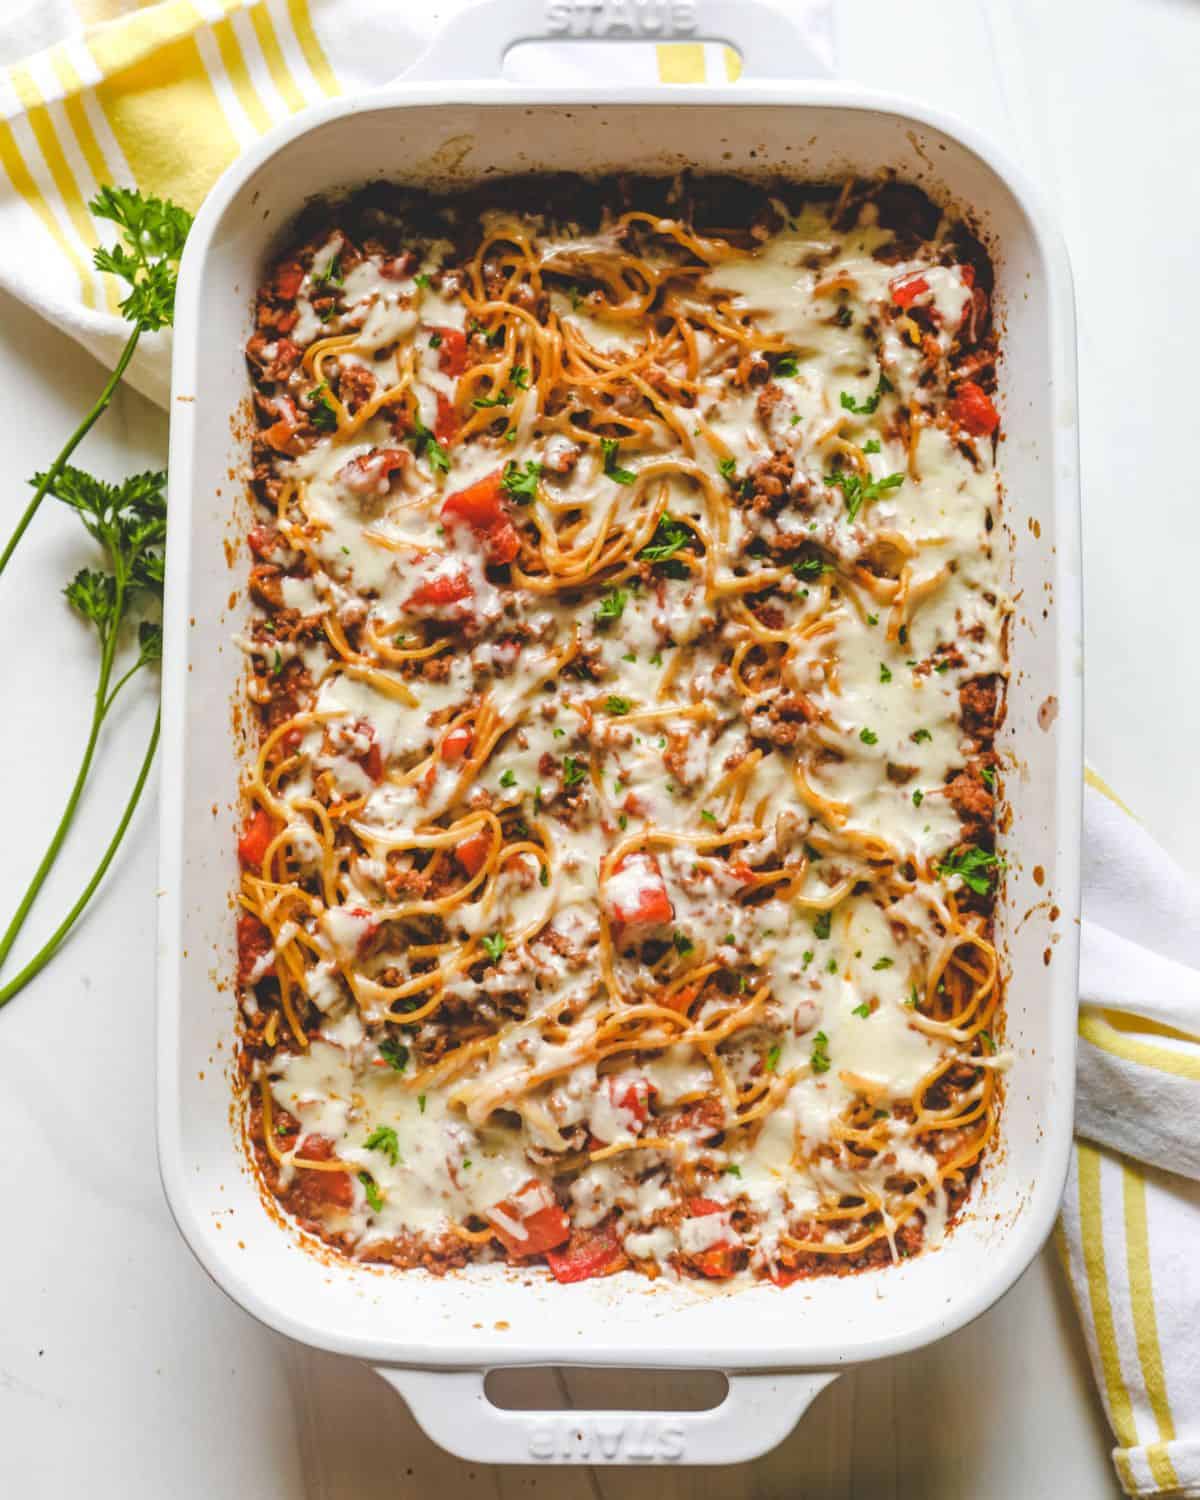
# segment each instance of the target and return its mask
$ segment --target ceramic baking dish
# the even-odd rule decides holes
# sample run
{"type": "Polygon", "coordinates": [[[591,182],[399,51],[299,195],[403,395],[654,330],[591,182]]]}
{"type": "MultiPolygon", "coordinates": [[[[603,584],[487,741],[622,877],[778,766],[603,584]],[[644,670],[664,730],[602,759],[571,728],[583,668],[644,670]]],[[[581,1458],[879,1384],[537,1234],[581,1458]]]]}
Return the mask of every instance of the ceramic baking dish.
{"type": "Polygon", "coordinates": [[[745,77],[733,86],[664,89],[519,87],[498,78],[506,43],[564,28],[567,6],[489,0],[453,23],[410,79],[365,97],[332,102],[286,125],[242,158],[215,188],[195,223],[180,278],[175,339],[164,704],[158,1051],[158,1144],[167,1197],[185,1239],[219,1286],[261,1321],[297,1340],[373,1363],[400,1390],[431,1437],[476,1462],[719,1462],[749,1459],[781,1441],[819,1390],[846,1366],[928,1344],[974,1319],[1013,1284],[1049,1234],[1065,1173],[1072,1124],[1081,767],[1081,640],[1073,305],[1069,266],[1058,234],[1023,178],[968,130],[913,104],[828,80],[773,81],[803,55],[784,18],[762,0],[677,0],[657,6],[575,7],[599,24],[632,10],[670,34],[735,42],[745,57],[745,77]],[[1009,976],[1007,1038],[1013,1054],[999,1148],[988,1155],[966,1216],[940,1249],[874,1274],[718,1291],[625,1275],[563,1287],[544,1276],[484,1265],[444,1277],[368,1269],[314,1254],[263,1205],[243,1147],[228,1068],[236,1028],[232,968],[235,802],[241,764],[230,722],[244,661],[231,640],[246,607],[229,599],[243,584],[244,556],[231,566],[224,548],[246,519],[240,480],[248,455],[234,418],[248,391],[242,349],[251,326],[253,294],[272,247],[307,198],[375,178],[445,184],[527,169],[668,173],[681,168],[826,179],[887,169],[972,212],[995,258],[1005,354],[999,379],[1014,617],[1011,637],[1012,695],[1002,738],[1011,808],[999,943],[1009,976]],[[488,1369],[519,1364],[710,1369],[730,1374],[729,1397],[712,1411],[678,1413],[499,1411],[483,1393],[488,1369]]]}

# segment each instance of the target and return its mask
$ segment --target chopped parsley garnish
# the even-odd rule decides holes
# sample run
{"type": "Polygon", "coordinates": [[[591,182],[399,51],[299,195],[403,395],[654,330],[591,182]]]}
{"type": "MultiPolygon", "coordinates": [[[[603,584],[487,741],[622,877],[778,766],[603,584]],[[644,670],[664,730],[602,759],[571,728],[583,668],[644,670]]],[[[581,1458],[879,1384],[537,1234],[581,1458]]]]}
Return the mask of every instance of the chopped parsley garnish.
{"type": "Polygon", "coordinates": [[[705,808],[700,815],[702,819],[715,825],[717,821],[715,814],[705,808]]]}
{"type": "Polygon", "coordinates": [[[630,699],[617,695],[610,695],[606,700],[604,707],[606,713],[616,716],[621,716],[629,713],[632,705],[630,699]]]}
{"type": "Polygon", "coordinates": [[[566,756],[563,761],[563,783],[565,788],[570,788],[582,782],[587,774],[585,766],[571,756],[566,756]]]}
{"type": "Polygon", "coordinates": [[[489,958],[494,962],[498,962],[506,949],[506,940],[503,934],[496,933],[482,937],[482,945],[489,958]]]}
{"type": "Polygon", "coordinates": [[[643,548],[638,555],[641,560],[656,563],[666,562],[674,557],[692,537],[690,529],[665,513],[660,519],[650,544],[643,548]]]}
{"type": "Polygon", "coordinates": [[[882,497],[886,492],[897,489],[903,485],[905,476],[901,473],[895,473],[864,483],[860,475],[850,471],[840,470],[824,477],[827,486],[841,488],[845,500],[849,521],[854,522],[864,505],[882,497]]]}
{"type": "Polygon", "coordinates": [[[912,796],[912,803],[914,807],[919,808],[924,800],[924,793],[918,789],[913,791],[912,796]]]}
{"type": "Polygon", "coordinates": [[[419,417],[414,415],[413,420],[413,429],[408,439],[418,457],[424,455],[435,472],[448,473],[451,466],[449,456],[432,431],[423,424],[419,417]]]}
{"type": "Polygon", "coordinates": [[[530,372],[528,368],[522,365],[518,365],[513,369],[509,379],[510,383],[518,390],[524,390],[529,389],[530,379],[529,381],[530,372]]]}
{"type": "Polygon", "coordinates": [[[695,946],[693,941],[684,933],[676,931],[673,936],[673,943],[677,952],[682,956],[692,952],[695,946]]]}
{"type": "Polygon", "coordinates": [[[416,275],[414,279],[416,286],[424,291],[429,288],[431,284],[431,278],[429,274],[423,272],[416,275]]]}
{"type": "Polygon", "coordinates": [[[767,1053],[764,1062],[765,1069],[769,1072],[775,1072],[781,1055],[781,1048],[780,1044],[773,1044],[767,1053]]]}
{"type": "Polygon", "coordinates": [[[979,1034],[980,1040],[984,1043],[991,1054],[995,1054],[997,1050],[996,1044],[990,1034],[987,1030],[982,1030],[979,1034]]]}
{"type": "Polygon", "coordinates": [[[443,336],[439,331],[435,330],[431,335],[428,342],[431,349],[436,349],[440,348],[443,342],[443,336]]]}
{"type": "Polygon", "coordinates": [[[516,784],[516,777],[511,768],[507,768],[501,775],[499,779],[499,786],[506,788],[510,788],[516,784]]]}
{"type": "Polygon", "coordinates": [[[310,404],[309,418],[314,428],[322,432],[331,432],[337,429],[337,416],[332,406],[324,393],[328,388],[328,383],[323,381],[309,392],[307,398],[310,404]]]}
{"type": "Polygon", "coordinates": [[[663,663],[662,655],[661,652],[655,652],[649,659],[649,664],[657,667],[661,667],[663,663]]]}
{"type": "Polygon", "coordinates": [[[813,1047],[810,1059],[810,1063],[813,1073],[821,1074],[828,1071],[831,1065],[827,1050],[828,1046],[828,1036],[822,1031],[818,1031],[813,1040],[813,1047]]]}
{"type": "Polygon", "coordinates": [[[813,578],[823,574],[836,571],[834,565],[818,558],[807,558],[792,564],[792,573],[799,578],[813,578]]]}
{"type": "Polygon", "coordinates": [[[475,398],[472,403],[473,407],[479,409],[485,409],[499,407],[506,407],[512,404],[513,397],[503,389],[492,396],[475,398]]]}
{"type": "Polygon", "coordinates": [[[368,1203],[372,1211],[378,1212],[382,1209],[384,1200],[372,1175],[366,1171],[360,1171],[357,1175],[358,1179],[364,1188],[368,1203]]]}
{"type": "Polygon", "coordinates": [[[601,443],[605,476],[617,483],[630,486],[636,482],[637,476],[633,471],[620,467],[617,462],[619,443],[618,439],[602,438],[601,443]]]}
{"type": "Polygon", "coordinates": [[[995,788],[995,769],[989,766],[983,768],[980,773],[982,781],[989,790],[994,792],[995,788]]]}
{"type": "Polygon", "coordinates": [[[931,741],[932,735],[928,729],[921,728],[914,731],[911,737],[912,741],[916,743],[920,743],[924,741],[931,741]]]}
{"type": "Polygon", "coordinates": [[[875,391],[860,404],[847,392],[840,392],[840,403],[842,408],[856,415],[870,415],[875,412],[883,395],[891,391],[893,387],[885,375],[881,373],[875,391]]]}
{"type": "Polygon", "coordinates": [[[502,479],[503,487],[510,498],[519,504],[528,504],[536,498],[539,478],[542,472],[542,465],[533,461],[527,462],[523,468],[511,459],[504,467],[502,479]]]}
{"type": "Polygon", "coordinates": [[[859,737],[861,742],[868,746],[872,746],[878,743],[878,737],[876,733],[868,728],[863,728],[860,732],[859,737]]]}
{"type": "Polygon", "coordinates": [[[280,651],[277,647],[274,652],[273,671],[273,675],[278,676],[282,673],[283,667],[283,659],[280,651]]]}
{"type": "Polygon", "coordinates": [[[871,1013],[871,1008],[868,1002],[864,1001],[852,1010],[852,1014],[858,1017],[865,1019],[869,1017],[871,1013]]]}
{"type": "Polygon", "coordinates": [[[741,1178],[742,1174],[740,1166],[732,1163],[726,1165],[722,1170],[724,1175],[728,1175],[741,1178]]]}
{"type": "Polygon", "coordinates": [[[870,626],[874,626],[878,624],[878,616],[869,614],[866,618],[867,624],[870,626]]]}
{"type": "Polygon", "coordinates": [[[787,354],[774,358],[773,363],[773,372],[777,377],[789,378],[797,376],[799,371],[798,360],[794,354],[787,354]]]}
{"type": "Polygon", "coordinates": [[[828,961],[827,968],[827,972],[832,975],[837,973],[838,969],[838,962],[835,956],[828,961]]]}
{"type": "Polygon", "coordinates": [[[892,680],[892,673],[886,664],[880,663],[880,684],[890,683],[892,680]]]}
{"type": "Polygon", "coordinates": [[[385,1038],[379,1045],[380,1055],[386,1060],[393,1070],[403,1074],[408,1064],[410,1055],[408,1047],[390,1038],[385,1038]]]}
{"type": "Polygon", "coordinates": [[[721,474],[728,482],[733,483],[736,477],[736,461],[732,456],[721,460],[718,466],[721,474]]]}
{"type": "Polygon", "coordinates": [[[334,255],[324,269],[314,277],[315,284],[334,287],[340,287],[344,285],[344,275],[341,268],[340,253],[334,255]]]}
{"type": "Polygon", "coordinates": [[[862,450],[864,454],[879,454],[881,451],[881,445],[878,439],[871,439],[862,445],[862,450]]]}
{"type": "Polygon", "coordinates": [[[834,319],[838,326],[845,328],[850,327],[853,321],[853,316],[850,307],[844,304],[838,308],[834,319]]]}
{"type": "Polygon", "coordinates": [[[392,1165],[396,1165],[399,1160],[399,1145],[396,1131],[390,1126],[381,1126],[376,1128],[366,1140],[365,1145],[366,1149],[380,1151],[387,1156],[392,1165]]]}
{"type": "Polygon", "coordinates": [[[424,1115],[425,1112],[427,1099],[425,1094],[420,1094],[418,1097],[418,1102],[419,1112],[424,1115]]]}
{"type": "Polygon", "coordinates": [[[828,939],[831,932],[831,914],[828,910],[818,914],[813,925],[814,934],[820,939],[828,939]]]}
{"type": "Polygon", "coordinates": [[[614,621],[620,618],[628,601],[628,593],[614,586],[607,590],[600,603],[596,613],[596,619],[600,622],[614,621]]]}
{"type": "Polygon", "coordinates": [[[628,816],[623,812],[618,815],[617,821],[619,828],[623,831],[627,829],[628,825],[628,816]]]}
{"type": "Polygon", "coordinates": [[[892,968],[895,961],[889,956],[884,956],[875,961],[873,968],[874,971],[881,971],[892,968]]]}
{"type": "Polygon", "coordinates": [[[990,890],[993,876],[990,872],[1006,868],[1005,861],[995,854],[973,845],[967,845],[956,851],[936,866],[938,875],[944,879],[957,876],[976,894],[984,895],[990,890]]]}
{"type": "Polygon", "coordinates": [[[905,1003],[910,1008],[917,1008],[919,1001],[919,994],[915,982],[911,987],[909,996],[905,1003]]]}

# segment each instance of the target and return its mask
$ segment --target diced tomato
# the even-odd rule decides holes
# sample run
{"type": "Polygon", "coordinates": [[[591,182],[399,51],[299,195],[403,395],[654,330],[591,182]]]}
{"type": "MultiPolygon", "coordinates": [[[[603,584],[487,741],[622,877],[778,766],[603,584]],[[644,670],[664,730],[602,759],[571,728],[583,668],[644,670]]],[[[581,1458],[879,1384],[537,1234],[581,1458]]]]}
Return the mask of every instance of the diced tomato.
{"type": "Polygon", "coordinates": [[[438,442],[445,446],[452,445],[456,440],[460,431],[461,423],[456,406],[443,392],[437,392],[437,412],[434,429],[434,434],[438,442]]]}
{"type": "MultiPolygon", "coordinates": [[[[237,944],[238,956],[237,983],[243,986],[250,982],[250,977],[265,954],[271,951],[273,945],[271,933],[257,918],[250,913],[244,911],[239,913],[237,921],[237,944]]],[[[273,965],[263,971],[261,978],[274,973],[273,965]]]]}
{"type": "Polygon", "coordinates": [[[297,424],[285,418],[281,419],[259,433],[260,437],[277,452],[287,453],[296,435],[297,424]]]}
{"type": "Polygon", "coordinates": [[[889,285],[893,302],[900,307],[906,309],[910,307],[918,297],[929,290],[929,284],[921,274],[895,280],[889,285]]]}
{"type": "Polygon", "coordinates": [[[240,860],[249,868],[261,871],[262,863],[268,847],[274,835],[274,825],[270,816],[264,808],[258,806],[245,827],[238,843],[238,852],[240,860]]]}
{"type": "Polygon", "coordinates": [[[257,558],[264,559],[271,555],[279,545],[280,541],[279,533],[272,527],[265,525],[256,525],[249,533],[247,539],[251,551],[257,558]]]}
{"type": "Polygon", "coordinates": [[[666,1008],[685,1014],[700,991],[702,985],[687,985],[668,997],[660,998],[657,1002],[666,1008]]]}
{"type": "Polygon", "coordinates": [[[460,725],[450,729],[443,739],[440,748],[440,754],[443,761],[452,764],[459,762],[469,753],[473,742],[473,732],[465,725],[460,725]]]}
{"type": "Polygon", "coordinates": [[[973,288],[975,284],[975,268],[967,262],[957,267],[961,279],[966,286],[973,288]]]}
{"type": "Polygon", "coordinates": [[[804,1274],[803,1270],[799,1268],[789,1268],[775,1264],[769,1271],[769,1278],[776,1286],[785,1287],[790,1285],[804,1274]]]}
{"type": "Polygon", "coordinates": [[[376,448],[350,461],[339,470],[336,478],[345,488],[358,495],[367,496],[381,496],[389,492],[391,475],[396,471],[406,469],[412,462],[411,456],[406,450],[390,448],[376,448]]]}
{"type": "Polygon", "coordinates": [[[456,378],[466,370],[468,355],[468,342],[464,332],[458,328],[438,326],[434,330],[441,340],[438,350],[438,363],[440,371],[456,378]]]}
{"type": "Polygon", "coordinates": [[[715,1247],[692,1258],[692,1265],[705,1276],[714,1279],[726,1279],[735,1274],[734,1252],[731,1248],[715,1247]]]}
{"type": "Polygon", "coordinates": [[[532,1178],[512,1196],[499,1202],[487,1215],[497,1236],[513,1256],[524,1257],[540,1254],[557,1247],[569,1238],[571,1231],[570,1219],[558,1204],[549,1188],[538,1179],[532,1178]]]}
{"type": "MultiPolygon", "coordinates": [[[[352,1205],[354,1196],[353,1186],[349,1173],[344,1171],[308,1171],[301,1178],[303,1199],[309,1207],[326,1206],[345,1209],[352,1205]]],[[[327,1137],[314,1135],[302,1137],[295,1154],[302,1161],[330,1161],[336,1155],[334,1142],[327,1137]]]]}
{"type": "Polygon", "coordinates": [[[609,905],[614,921],[623,926],[651,926],[671,921],[674,913],[657,860],[652,854],[636,852],[624,856],[613,870],[608,887],[609,905]]]}
{"type": "Polygon", "coordinates": [[[658,1091],[646,1077],[636,1076],[631,1078],[623,1075],[613,1075],[606,1079],[610,1096],[615,1106],[633,1116],[640,1126],[646,1123],[649,1115],[650,1096],[658,1091]]]}
{"type": "Polygon", "coordinates": [[[439,573],[421,583],[409,598],[408,604],[436,608],[448,606],[470,598],[473,592],[466,568],[456,573],[439,573]]]}
{"type": "Polygon", "coordinates": [[[593,1230],[573,1229],[568,1243],[563,1250],[551,1249],[546,1252],[547,1263],[556,1280],[564,1284],[605,1276],[626,1268],[628,1261],[612,1224],[608,1223],[593,1230]]]}
{"type": "Polygon", "coordinates": [[[468,876],[473,877],[483,867],[494,841],[486,826],[464,840],[454,849],[454,859],[468,876]]]}
{"type": "Polygon", "coordinates": [[[702,1197],[691,1197],[688,1202],[689,1213],[693,1217],[701,1217],[725,1212],[728,1206],[717,1201],[702,1197]]]}
{"type": "Polygon", "coordinates": [[[751,883],[755,879],[756,873],[754,869],[744,862],[736,861],[730,864],[730,872],[741,886],[751,883]]]}
{"type": "Polygon", "coordinates": [[[373,742],[367,752],[360,760],[364,771],[371,781],[378,783],[383,779],[383,758],[381,748],[377,742],[373,742]]]}
{"type": "Polygon", "coordinates": [[[975,436],[986,436],[994,432],[999,423],[999,415],[987,394],[976,383],[967,381],[960,385],[950,402],[950,412],[957,424],[968,433],[975,436]]]}
{"type": "Polygon", "coordinates": [[[484,541],[489,560],[496,565],[505,565],[515,559],[520,547],[520,539],[510,520],[502,479],[503,470],[498,470],[467,488],[449,495],[442,506],[441,515],[444,522],[466,524],[484,541]]]}
{"type": "Polygon", "coordinates": [[[289,260],[281,264],[276,271],[272,290],[276,296],[286,301],[290,301],[296,297],[305,274],[302,265],[297,260],[289,260]]]}

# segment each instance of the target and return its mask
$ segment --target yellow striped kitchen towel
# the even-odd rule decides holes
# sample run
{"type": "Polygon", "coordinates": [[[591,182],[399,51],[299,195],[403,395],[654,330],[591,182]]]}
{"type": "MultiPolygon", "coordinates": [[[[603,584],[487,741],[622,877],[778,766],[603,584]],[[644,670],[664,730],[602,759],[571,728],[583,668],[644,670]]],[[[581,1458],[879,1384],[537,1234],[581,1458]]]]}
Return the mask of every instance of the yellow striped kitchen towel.
{"type": "MultiPolygon", "coordinates": [[[[111,227],[92,218],[85,205],[102,183],[137,186],[195,209],[223,169],[270,126],[325,98],[386,83],[414,61],[439,21],[467,0],[422,4],[377,0],[46,0],[0,17],[0,282],[110,365],[127,337],[116,308],[118,289],[91,268],[92,248],[111,239],[111,227]]],[[[1093,777],[1086,801],[1078,1127],[1080,1135],[1058,1235],[1097,1379],[1117,1439],[1116,1466],[1130,1495],[1200,1495],[1200,1103],[1200,896],[1093,777]]],[[[736,58],[718,48],[687,44],[620,50],[620,75],[625,82],[723,81],[737,74],[736,58]]],[[[165,405],[169,382],[167,334],[144,338],[130,377],[145,394],[165,405]]],[[[613,64],[609,47],[564,48],[553,66],[556,79],[588,82],[613,64]]],[[[545,60],[528,55],[511,63],[514,75],[545,79],[545,60]]],[[[810,34],[828,22],[816,0],[799,0],[810,34]]]]}
{"type": "MultiPolygon", "coordinates": [[[[0,59],[22,58],[0,68],[0,283],[111,365],[128,335],[117,313],[118,286],[91,267],[92,250],[113,238],[113,227],[92,217],[86,205],[101,184],[132,185],[196,209],[213,183],[243,148],[287,117],[331,96],[377,87],[399,76],[419,55],[440,20],[467,0],[418,5],[356,0],[46,0],[0,20],[0,59]]],[[[702,43],[636,47],[614,43],[563,47],[554,71],[558,81],[593,81],[611,49],[618,49],[622,81],[673,83],[735,78],[737,55],[702,43]]],[[[165,406],[169,387],[169,334],[144,337],[128,377],[145,395],[165,406]]],[[[512,73],[536,66],[544,83],[545,63],[514,56],[512,73]]],[[[820,5],[805,0],[806,24],[821,29],[820,5]]]]}
{"type": "Polygon", "coordinates": [[[1200,1496],[1200,889],[1156,844],[1096,774],[1088,772],[1085,802],[1076,1147],[1056,1239],[1078,1308],[1094,1373],[1117,1442],[1113,1462],[1128,1495],[1200,1496]]]}

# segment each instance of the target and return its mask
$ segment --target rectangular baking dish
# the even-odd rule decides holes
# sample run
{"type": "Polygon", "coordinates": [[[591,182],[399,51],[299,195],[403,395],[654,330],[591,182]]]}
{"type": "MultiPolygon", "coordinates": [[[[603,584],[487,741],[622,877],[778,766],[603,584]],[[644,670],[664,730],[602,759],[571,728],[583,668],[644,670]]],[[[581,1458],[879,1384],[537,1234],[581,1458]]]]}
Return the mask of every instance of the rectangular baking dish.
{"type": "MultiPolygon", "coordinates": [[[[969,131],[913,104],[832,81],[770,81],[798,55],[785,18],[763,0],[684,0],[655,9],[659,32],[738,43],[748,76],[731,87],[532,89],[501,82],[403,82],[366,97],[332,102],[279,129],[237,163],[213,191],[196,222],[181,271],[175,333],[164,705],[159,955],[158,1121],[161,1170],[170,1207],[189,1246],[222,1289],[264,1323],[306,1344],[371,1361],[397,1386],[433,1439],[468,1460],[499,1462],[725,1462],[749,1459],[780,1442],[821,1387],[846,1366],[927,1345],[978,1316],[1016,1281],[1050,1232],[1064,1178],[1071,1135],[1076,995],[1082,681],[1074,330],[1070,274],[1062,242],[1027,184],[969,131]],[[246,445],[235,418],[248,390],[243,358],[255,289],[272,246],[307,198],[377,177],[447,184],[522,170],[670,173],[682,169],[826,179],[886,169],[971,212],[995,259],[1004,352],[1000,380],[1007,537],[1012,566],[1011,694],[1002,739],[1011,816],[1002,841],[1009,861],[997,936],[1008,978],[1007,1042],[1012,1051],[999,1149],[988,1154],[966,1215],[942,1248],[873,1274],[717,1291],[624,1275],[562,1287],[539,1275],[482,1265],[444,1278],[366,1268],[312,1253],[265,1207],[245,1158],[232,1091],[234,826],[241,760],[230,725],[244,660],[230,638],[244,621],[243,554],[230,564],[224,547],[243,530],[246,445]],[[712,1369],[730,1374],[729,1397],[713,1411],[663,1414],[498,1411],[483,1393],[485,1371],[518,1363],[712,1369]]],[[[506,44],[563,27],[565,7],[488,0],[452,23],[421,68],[422,74],[496,76],[506,44]]]]}

